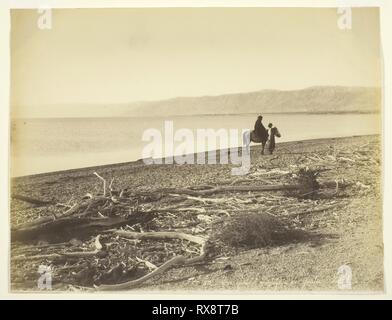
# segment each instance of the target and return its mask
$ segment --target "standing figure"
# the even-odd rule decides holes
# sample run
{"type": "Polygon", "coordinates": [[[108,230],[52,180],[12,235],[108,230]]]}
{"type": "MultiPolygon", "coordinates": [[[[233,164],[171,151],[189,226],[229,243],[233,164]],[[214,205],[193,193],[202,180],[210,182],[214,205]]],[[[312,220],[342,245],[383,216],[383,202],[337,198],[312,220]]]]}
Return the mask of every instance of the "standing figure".
{"type": "Polygon", "coordinates": [[[262,149],[261,154],[264,154],[264,151],[266,143],[268,139],[268,132],[267,130],[262,123],[263,116],[262,118],[261,114],[257,119],[254,126],[254,134],[257,136],[253,140],[251,136],[251,141],[256,142],[261,142],[262,144],[262,149]]]}
{"type": "Polygon", "coordinates": [[[276,127],[274,127],[272,123],[270,123],[268,124],[269,132],[269,144],[268,149],[270,154],[273,154],[276,145],[275,141],[275,137],[281,138],[281,135],[279,131],[276,127]]]}

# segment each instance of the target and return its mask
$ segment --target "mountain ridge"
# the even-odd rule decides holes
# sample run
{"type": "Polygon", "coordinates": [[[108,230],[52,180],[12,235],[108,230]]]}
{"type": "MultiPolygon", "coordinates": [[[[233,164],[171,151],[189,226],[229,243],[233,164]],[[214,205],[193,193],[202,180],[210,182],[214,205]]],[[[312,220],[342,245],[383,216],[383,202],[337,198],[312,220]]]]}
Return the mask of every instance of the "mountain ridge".
{"type": "MultiPolygon", "coordinates": [[[[241,114],[252,113],[348,113],[352,112],[359,113],[377,112],[381,110],[381,87],[318,86],[313,86],[304,89],[294,90],[265,89],[256,91],[191,97],[178,97],[154,101],[147,101],[119,104],[102,104],[98,105],[86,104],[82,107],[73,105],[57,106],[55,116],[52,108],[47,107],[46,113],[42,110],[46,117],[86,117],[90,116],[101,117],[109,116],[116,117],[146,117],[206,115],[241,114]]],[[[23,108],[28,114],[36,108],[23,108]]],[[[38,109],[35,116],[39,116],[40,110],[38,109]]]]}

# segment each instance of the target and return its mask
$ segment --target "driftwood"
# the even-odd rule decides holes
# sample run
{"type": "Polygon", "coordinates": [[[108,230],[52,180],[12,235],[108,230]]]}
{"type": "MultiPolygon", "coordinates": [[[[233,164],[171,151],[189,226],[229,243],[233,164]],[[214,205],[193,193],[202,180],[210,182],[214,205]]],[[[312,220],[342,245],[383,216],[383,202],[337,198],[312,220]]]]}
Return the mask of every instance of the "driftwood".
{"type": "MultiPolygon", "coordinates": [[[[103,190],[97,194],[87,194],[76,202],[69,200],[66,204],[43,202],[47,205],[56,205],[47,208],[51,211],[47,216],[14,227],[11,231],[12,240],[47,240],[52,248],[53,242],[66,241],[54,251],[41,251],[38,246],[31,246],[37,250],[28,249],[18,250],[11,260],[21,263],[25,261],[52,260],[56,266],[65,262],[62,271],[69,267],[80,270],[81,275],[67,275],[68,279],[74,279],[76,283],[91,286],[95,283],[100,285],[95,287],[96,290],[122,290],[136,287],[176,266],[184,266],[196,263],[203,263],[212,255],[207,238],[211,222],[223,214],[229,216],[240,213],[258,212],[289,221],[293,218],[331,209],[339,205],[333,204],[318,206],[308,202],[297,202],[297,194],[308,192],[316,192],[321,188],[332,189],[336,192],[349,184],[345,180],[323,181],[315,183],[317,175],[311,175],[312,170],[305,169],[305,176],[309,178],[300,180],[301,172],[288,176],[290,171],[274,170],[258,170],[247,177],[224,181],[226,184],[189,186],[185,188],[163,188],[139,191],[127,188],[119,190],[113,190],[114,179],[107,180],[95,172],[95,176],[103,182],[103,190]],[[132,241],[125,239],[144,240],[165,240],[176,239],[185,240],[201,246],[200,253],[189,243],[172,242],[164,244],[165,251],[171,250],[171,254],[178,254],[176,250],[184,250],[195,255],[192,259],[179,254],[164,262],[166,255],[150,254],[150,248],[146,253],[132,241]],[[71,250],[68,243],[77,246],[97,234],[105,233],[105,250],[97,240],[94,251],[71,250]],[[111,255],[124,250],[128,245],[133,250],[140,251],[134,259],[124,259],[120,262],[109,259],[97,259],[107,256],[109,249],[111,255]],[[191,226],[193,234],[203,234],[204,237],[175,231],[144,232],[124,231],[115,229],[127,225],[133,230],[150,229],[151,225],[158,226],[161,230],[170,229],[185,230],[191,226]],[[129,281],[142,263],[148,268],[148,273],[142,277],[129,281]],[[96,267],[95,276],[82,274],[88,269],[88,264],[96,267]],[[277,185],[275,177],[267,182],[263,179],[273,175],[286,177],[277,185]],[[177,223],[176,218],[185,217],[187,224],[177,223]],[[273,195],[271,191],[284,191],[285,196],[273,195]],[[184,210],[198,214],[195,218],[191,213],[183,214],[184,210]],[[110,269],[99,260],[104,260],[109,263],[110,269]],[[68,240],[76,237],[80,244],[68,240]],[[162,221],[169,217],[169,222],[165,225],[162,221]],[[155,218],[153,224],[146,224],[155,218]],[[292,193],[293,197],[286,197],[292,193]]],[[[153,251],[160,253],[163,243],[153,244],[153,251]]]]}
{"type": "Polygon", "coordinates": [[[33,255],[31,256],[23,255],[12,257],[13,262],[14,261],[33,260],[43,260],[47,259],[52,260],[56,259],[75,258],[84,258],[96,256],[100,251],[101,250],[96,250],[92,251],[79,251],[73,252],[55,253],[51,254],[33,255]]]}
{"type": "MultiPolygon", "coordinates": [[[[148,210],[143,212],[137,211],[128,216],[116,216],[110,217],[102,215],[96,206],[105,206],[109,203],[121,207],[129,207],[131,198],[115,198],[112,194],[112,181],[109,187],[110,191],[110,195],[106,196],[106,180],[95,173],[100,179],[104,181],[103,192],[103,196],[98,196],[94,197],[91,195],[79,204],[72,206],[61,215],[59,216],[54,215],[40,218],[34,221],[18,226],[11,230],[11,236],[13,240],[28,240],[40,237],[64,239],[79,235],[86,236],[109,229],[128,224],[135,224],[141,222],[145,222],[152,219],[154,214],[163,212],[191,210],[199,212],[205,212],[205,210],[194,208],[181,208],[171,207],[152,210],[148,210]],[[90,217],[93,211],[99,217],[90,217]]],[[[213,194],[231,192],[257,192],[291,190],[301,189],[304,186],[300,184],[272,184],[270,185],[227,185],[214,187],[212,186],[205,186],[197,188],[178,188],[162,189],[155,192],[170,195],[186,195],[185,199],[197,201],[214,203],[223,203],[228,199],[210,198],[202,198],[213,194]]],[[[337,181],[327,181],[320,184],[320,187],[330,188],[328,187],[336,188],[337,181]]],[[[338,184],[341,189],[347,186],[347,182],[342,181],[338,184]]],[[[249,201],[245,201],[241,203],[249,203],[249,201]]],[[[310,192],[314,192],[313,188],[310,192]]]]}
{"type": "Polygon", "coordinates": [[[135,287],[146,281],[151,278],[168,270],[173,267],[179,265],[183,265],[187,259],[183,256],[176,256],[165,263],[150,273],[142,277],[135,280],[130,281],[118,284],[108,285],[101,285],[96,287],[96,290],[100,291],[121,290],[130,289],[135,287]]]}
{"type": "Polygon", "coordinates": [[[182,189],[177,188],[169,189],[165,189],[161,191],[163,191],[174,194],[184,194],[192,196],[204,196],[218,193],[231,192],[244,192],[255,191],[253,192],[262,191],[269,191],[290,190],[297,189],[299,186],[296,184],[278,184],[276,185],[271,185],[251,186],[243,185],[233,186],[235,185],[226,186],[210,187],[212,188],[202,190],[182,189]]]}
{"type": "MultiPolygon", "coordinates": [[[[122,226],[128,224],[134,224],[151,220],[156,213],[150,212],[140,214],[138,211],[131,214],[107,216],[103,216],[99,209],[112,206],[117,205],[119,200],[114,195],[112,187],[113,179],[111,181],[109,187],[110,195],[106,196],[106,180],[96,172],[93,173],[103,182],[103,195],[95,196],[88,194],[82,198],[81,202],[72,206],[67,205],[68,209],[59,216],[54,213],[50,216],[42,217],[33,221],[15,227],[11,229],[11,237],[12,241],[21,241],[37,239],[41,239],[54,240],[58,241],[75,237],[75,236],[85,238],[93,234],[109,229],[122,226]]],[[[126,201],[130,199],[122,199],[126,201]]]]}
{"type": "Polygon", "coordinates": [[[85,204],[83,201],[82,203],[73,206],[68,210],[65,212],[60,216],[56,216],[56,215],[41,217],[30,222],[25,223],[17,226],[16,229],[26,229],[35,226],[39,225],[56,220],[57,219],[66,218],[64,217],[70,216],[77,212],[81,207],[82,209],[85,204]]]}
{"type": "Polygon", "coordinates": [[[98,235],[95,240],[95,250],[93,251],[86,251],[66,252],[60,253],[32,255],[33,256],[19,255],[21,256],[12,257],[13,262],[14,261],[23,260],[42,260],[47,259],[54,260],[52,259],[73,258],[83,258],[92,257],[96,255],[101,251],[103,247],[99,240],[100,236],[101,235],[98,235]]]}
{"type": "MultiPolygon", "coordinates": [[[[99,179],[103,181],[103,195],[105,198],[106,194],[106,180],[96,172],[94,172],[94,176],[95,174],[99,179]]],[[[111,189],[111,186],[110,187],[111,189]]]]}
{"type": "Polygon", "coordinates": [[[183,239],[202,245],[199,256],[188,259],[181,255],[174,257],[153,271],[142,277],[137,279],[118,284],[108,285],[101,285],[96,287],[96,290],[102,291],[131,289],[141,284],[149,279],[170,269],[176,266],[188,265],[204,261],[207,255],[207,240],[201,237],[199,237],[182,233],[172,232],[150,232],[142,233],[121,231],[119,230],[114,233],[127,238],[142,240],[143,239],[183,239]]]}
{"type": "Polygon", "coordinates": [[[109,229],[122,226],[128,224],[134,224],[142,222],[144,223],[150,220],[154,217],[154,213],[148,213],[136,214],[136,213],[126,217],[111,217],[98,219],[89,217],[65,217],[34,225],[25,227],[24,226],[17,228],[11,230],[11,237],[13,241],[18,240],[20,241],[29,240],[40,238],[54,239],[59,240],[70,239],[76,236],[85,238],[93,234],[109,229]]]}
{"type": "Polygon", "coordinates": [[[42,200],[35,198],[18,194],[13,194],[11,195],[12,199],[16,199],[19,200],[33,204],[37,206],[41,206],[52,205],[56,203],[53,201],[42,200]]]}
{"type": "Polygon", "coordinates": [[[166,240],[167,239],[176,239],[187,240],[201,245],[205,243],[205,239],[200,237],[187,234],[178,232],[144,232],[144,233],[124,231],[120,230],[118,230],[114,231],[115,234],[125,238],[141,240],[150,239],[166,240]]]}

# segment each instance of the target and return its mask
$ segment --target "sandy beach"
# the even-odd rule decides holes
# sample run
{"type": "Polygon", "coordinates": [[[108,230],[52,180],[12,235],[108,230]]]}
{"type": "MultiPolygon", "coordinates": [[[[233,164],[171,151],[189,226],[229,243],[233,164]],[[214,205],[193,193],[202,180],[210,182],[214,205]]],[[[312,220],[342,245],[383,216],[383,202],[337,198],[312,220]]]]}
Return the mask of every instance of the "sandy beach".
{"type": "MultiPolygon", "coordinates": [[[[129,194],[144,193],[152,196],[161,194],[156,190],[208,186],[265,185],[277,183],[288,183],[301,168],[310,168],[320,171],[318,181],[335,181],[336,185],[321,196],[305,199],[290,196],[284,191],[270,191],[228,192],[211,195],[206,201],[191,202],[191,196],[186,200],[189,205],[179,210],[156,212],[152,222],[144,225],[130,226],[124,225],[119,228],[141,232],[156,231],[172,231],[207,237],[214,233],[216,223],[246,211],[271,213],[276,219],[284,221],[290,228],[306,233],[308,237],[256,247],[227,247],[216,251],[205,263],[187,266],[179,266],[148,280],[132,290],[234,290],[339,291],[340,266],[349,266],[352,271],[352,289],[356,291],[383,291],[383,254],[381,196],[381,165],[380,136],[373,135],[279,143],[274,155],[261,155],[259,145],[251,148],[251,171],[242,180],[230,174],[232,165],[146,165],[140,161],[64,171],[14,178],[11,185],[12,195],[25,195],[49,202],[39,206],[13,198],[11,205],[11,227],[15,228],[40,217],[59,216],[65,208],[59,208],[58,203],[72,205],[89,193],[94,195],[102,193],[102,182],[93,174],[96,172],[110,182],[116,190],[126,190],[129,194]]],[[[148,264],[138,263],[138,271],[132,262],[137,258],[158,267],[177,253],[193,257],[198,249],[181,240],[152,241],[130,241],[103,232],[100,239],[111,259],[99,257],[103,262],[99,266],[89,258],[81,258],[72,262],[58,261],[47,256],[40,259],[28,259],[35,254],[51,254],[62,251],[88,250],[94,242],[95,236],[71,242],[61,241],[63,247],[54,247],[45,239],[37,239],[29,242],[11,241],[11,286],[13,290],[36,290],[37,270],[40,264],[52,265],[54,271],[53,278],[54,290],[90,290],[94,284],[105,283],[97,274],[104,274],[102,270],[111,271],[113,261],[126,261],[120,277],[113,277],[106,282],[112,284],[136,278],[151,271],[148,264]],[[86,269],[91,270],[90,274],[82,273],[86,269]],[[132,265],[132,273],[127,273],[132,265]],[[83,283],[82,278],[89,280],[83,283]]],[[[160,208],[159,204],[167,204],[167,197],[137,203],[138,209],[143,211],[160,208]]]]}

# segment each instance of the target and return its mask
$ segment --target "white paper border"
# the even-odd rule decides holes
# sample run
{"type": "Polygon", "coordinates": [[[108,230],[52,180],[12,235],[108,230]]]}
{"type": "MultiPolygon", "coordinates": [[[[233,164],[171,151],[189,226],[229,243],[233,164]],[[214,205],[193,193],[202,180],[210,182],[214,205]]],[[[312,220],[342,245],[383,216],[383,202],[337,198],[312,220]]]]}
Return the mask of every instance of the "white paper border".
{"type": "Polygon", "coordinates": [[[391,210],[392,194],[391,165],[392,161],[391,154],[391,129],[392,47],[392,9],[391,2],[387,0],[374,0],[370,1],[352,0],[321,0],[317,1],[301,0],[248,0],[242,1],[234,0],[220,1],[212,0],[208,1],[204,0],[195,1],[183,0],[160,1],[146,0],[142,1],[122,0],[105,1],[101,0],[60,0],[56,1],[30,0],[2,1],[0,5],[0,138],[0,269],[0,299],[151,299],[286,299],[392,299],[392,234],[388,231],[392,227],[391,210]],[[205,292],[143,293],[136,291],[130,291],[122,293],[48,293],[9,293],[9,286],[9,260],[9,228],[10,224],[9,217],[9,115],[10,58],[10,8],[37,8],[41,7],[60,8],[114,8],[137,7],[368,7],[380,7],[381,44],[383,61],[383,78],[384,82],[383,95],[383,171],[384,213],[383,217],[384,237],[384,264],[385,294],[365,293],[343,294],[315,292],[314,293],[292,292],[263,293],[259,291],[249,292],[229,292],[211,291],[205,292]]]}

